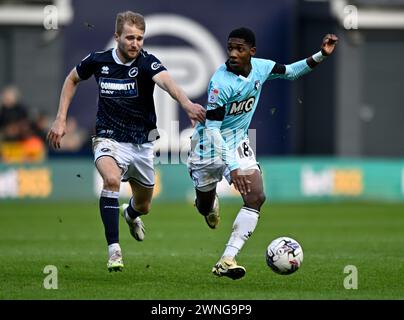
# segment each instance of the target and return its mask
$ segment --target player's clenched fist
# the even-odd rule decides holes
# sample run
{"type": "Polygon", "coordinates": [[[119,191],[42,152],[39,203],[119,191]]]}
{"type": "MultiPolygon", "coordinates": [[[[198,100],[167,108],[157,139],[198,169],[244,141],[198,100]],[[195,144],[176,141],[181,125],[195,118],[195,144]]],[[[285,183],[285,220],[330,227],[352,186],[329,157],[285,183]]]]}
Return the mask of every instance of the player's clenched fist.
{"type": "Polygon", "coordinates": [[[327,34],[323,39],[322,45],[321,46],[321,50],[323,55],[326,56],[330,55],[333,51],[338,41],[338,37],[334,34],[327,34]]]}

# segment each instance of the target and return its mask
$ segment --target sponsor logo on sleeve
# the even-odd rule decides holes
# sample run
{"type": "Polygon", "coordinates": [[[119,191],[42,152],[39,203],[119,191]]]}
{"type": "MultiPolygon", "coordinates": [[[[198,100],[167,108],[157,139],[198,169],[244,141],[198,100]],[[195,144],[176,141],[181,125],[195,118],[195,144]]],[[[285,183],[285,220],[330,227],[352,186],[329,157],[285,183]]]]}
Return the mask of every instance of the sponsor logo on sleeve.
{"type": "Polygon", "coordinates": [[[157,62],[153,62],[151,65],[151,69],[155,71],[156,70],[160,68],[161,66],[162,68],[162,64],[157,62]]]}
{"type": "Polygon", "coordinates": [[[217,102],[218,100],[219,95],[220,91],[220,90],[216,88],[212,88],[210,91],[208,98],[208,102],[213,104],[217,102]]]}

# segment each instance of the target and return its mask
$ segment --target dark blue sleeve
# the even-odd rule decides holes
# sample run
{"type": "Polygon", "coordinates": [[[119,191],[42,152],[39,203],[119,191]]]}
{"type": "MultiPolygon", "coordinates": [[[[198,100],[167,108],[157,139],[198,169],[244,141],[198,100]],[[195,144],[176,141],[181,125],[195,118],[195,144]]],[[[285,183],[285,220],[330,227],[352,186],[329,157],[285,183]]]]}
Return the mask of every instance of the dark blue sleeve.
{"type": "Polygon", "coordinates": [[[151,78],[162,71],[167,70],[160,61],[159,59],[152,55],[150,55],[146,60],[144,68],[146,72],[149,76],[151,78]]]}
{"type": "Polygon", "coordinates": [[[94,58],[95,54],[91,53],[82,60],[76,67],[77,72],[81,80],[86,80],[91,77],[94,73],[96,69],[96,63],[94,58]]]}

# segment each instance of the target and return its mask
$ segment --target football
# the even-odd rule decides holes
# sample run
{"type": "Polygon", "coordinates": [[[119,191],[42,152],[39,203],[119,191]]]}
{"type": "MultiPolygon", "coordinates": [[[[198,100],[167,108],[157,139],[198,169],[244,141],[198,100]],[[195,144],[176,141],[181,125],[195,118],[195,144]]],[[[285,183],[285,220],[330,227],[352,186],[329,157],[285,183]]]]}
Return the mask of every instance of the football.
{"type": "Polygon", "coordinates": [[[268,246],[266,252],[266,261],[268,266],[275,272],[279,274],[284,275],[292,274],[300,268],[303,261],[303,250],[300,244],[295,240],[291,238],[287,237],[279,237],[271,242],[268,246]]]}

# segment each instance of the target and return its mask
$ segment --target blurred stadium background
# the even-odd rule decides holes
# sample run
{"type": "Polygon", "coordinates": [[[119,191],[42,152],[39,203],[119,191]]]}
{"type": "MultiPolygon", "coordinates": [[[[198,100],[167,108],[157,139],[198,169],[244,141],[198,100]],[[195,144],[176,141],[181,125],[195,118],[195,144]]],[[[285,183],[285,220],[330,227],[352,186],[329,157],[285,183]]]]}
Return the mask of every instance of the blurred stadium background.
{"type": "MultiPolygon", "coordinates": [[[[344,266],[350,264],[373,264],[378,250],[391,269],[384,273],[384,262],[380,261],[378,273],[370,273],[368,288],[353,298],[404,298],[403,281],[395,278],[378,283],[373,279],[403,272],[404,182],[404,83],[404,0],[311,0],[255,1],[253,7],[249,1],[153,1],[0,0],[0,250],[9,263],[0,265],[0,298],[176,298],[222,298],[205,287],[198,291],[149,292],[141,296],[132,291],[96,296],[90,288],[81,295],[70,292],[53,296],[41,287],[43,266],[59,263],[66,273],[76,263],[87,264],[87,257],[76,261],[77,247],[87,243],[90,261],[98,261],[96,277],[103,278],[105,253],[97,202],[101,181],[93,166],[90,142],[95,120],[97,98],[95,81],[91,79],[80,84],[69,113],[68,132],[63,141],[61,151],[48,150],[44,138],[56,112],[61,88],[66,74],[89,53],[111,47],[116,13],[125,10],[139,11],[146,19],[145,49],[159,57],[192,100],[204,104],[207,98],[206,87],[215,68],[226,60],[225,44],[229,30],[242,25],[255,29],[257,40],[257,56],[286,64],[318,52],[323,36],[327,33],[337,33],[339,41],[335,54],[313,72],[294,82],[278,80],[266,84],[251,127],[257,155],[264,173],[265,187],[269,202],[263,210],[268,212],[257,229],[256,244],[248,244],[241,255],[264,268],[263,251],[272,238],[282,235],[291,235],[303,243],[306,259],[319,260],[337,273],[331,286],[319,295],[313,291],[303,293],[302,287],[296,292],[290,279],[287,287],[275,276],[258,271],[256,281],[270,277],[286,294],[272,295],[264,289],[252,296],[247,278],[245,294],[228,295],[223,298],[348,298],[342,284],[344,266]],[[316,244],[323,241],[327,244],[317,253],[316,244]],[[329,229],[339,225],[339,231],[329,229]]],[[[205,240],[211,247],[200,249],[208,258],[198,272],[210,278],[209,271],[222,249],[241,200],[235,191],[225,184],[220,185],[219,194],[223,202],[223,228],[212,237],[192,206],[193,190],[185,165],[191,126],[184,113],[169,96],[156,89],[155,96],[159,128],[163,138],[156,144],[157,178],[155,206],[146,222],[157,235],[150,234],[149,251],[132,253],[133,263],[151,258],[163,261],[180,256],[190,259],[191,249],[180,244],[188,242],[197,246],[205,240]],[[171,233],[164,226],[169,222],[166,210],[176,222],[171,233]],[[169,247],[160,242],[171,238],[178,246],[169,247]],[[160,246],[165,247],[167,259],[156,257],[164,254],[160,246]]],[[[306,262],[308,273],[323,270],[306,262]]],[[[129,188],[122,185],[122,201],[129,196],[129,188]]],[[[132,244],[125,230],[121,230],[123,241],[132,244]]],[[[172,278],[158,281],[179,281],[173,270],[172,278]]],[[[206,283],[216,284],[209,278],[206,283]]]]}

